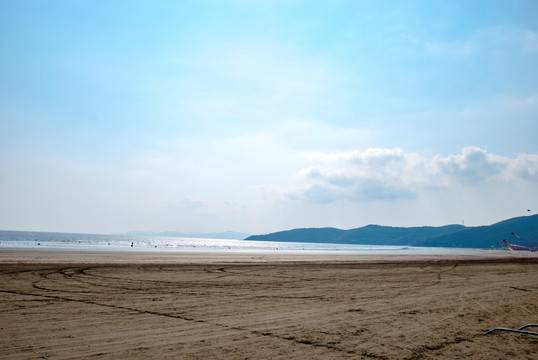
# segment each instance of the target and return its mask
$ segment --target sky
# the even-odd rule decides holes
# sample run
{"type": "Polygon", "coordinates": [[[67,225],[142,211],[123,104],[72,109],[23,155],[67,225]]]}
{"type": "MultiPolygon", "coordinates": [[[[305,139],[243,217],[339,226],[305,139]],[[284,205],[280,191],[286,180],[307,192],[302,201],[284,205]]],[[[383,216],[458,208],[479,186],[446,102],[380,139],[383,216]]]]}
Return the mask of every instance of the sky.
{"type": "Polygon", "coordinates": [[[538,207],[538,2],[534,0],[374,1],[218,0],[152,1],[0,0],[0,229],[13,230],[102,233],[145,231],[219,232],[229,230],[258,234],[304,227],[356,228],[370,224],[393,226],[487,225],[512,217],[535,214],[538,207]]]}

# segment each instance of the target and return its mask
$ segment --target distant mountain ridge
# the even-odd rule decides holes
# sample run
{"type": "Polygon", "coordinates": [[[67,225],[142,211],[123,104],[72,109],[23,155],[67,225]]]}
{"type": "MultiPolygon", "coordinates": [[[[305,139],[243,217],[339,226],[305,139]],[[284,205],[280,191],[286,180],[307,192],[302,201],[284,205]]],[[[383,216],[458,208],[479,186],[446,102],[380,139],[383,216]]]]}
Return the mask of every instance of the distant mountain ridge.
{"type": "Polygon", "coordinates": [[[470,227],[463,231],[453,233],[424,241],[418,245],[423,246],[461,247],[488,248],[492,246],[496,246],[498,242],[501,243],[504,238],[509,242],[518,244],[532,248],[538,246],[538,215],[511,218],[488,226],[470,227]],[[521,239],[516,238],[512,233],[517,234],[521,239]],[[469,244],[473,246],[465,246],[469,244]]]}
{"type": "Polygon", "coordinates": [[[244,233],[230,231],[214,233],[188,233],[173,231],[160,232],[156,233],[155,232],[139,231],[131,231],[123,234],[123,235],[136,236],[147,236],[170,237],[198,238],[226,239],[233,239],[240,240],[244,239],[250,235],[246,233],[244,233]]]}
{"type": "Polygon", "coordinates": [[[377,245],[395,245],[441,247],[480,248],[489,248],[497,246],[503,239],[526,246],[538,246],[538,215],[511,218],[488,226],[468,227],[461,225],[449,225],[437,227],[426,226],[422,227],[395,227],[375,225],[369,225],[359,228],[347,230],[332,228],[312,228],[296,229],[261,235],[248,236],[246,240],[294,242],[329,243],[377,245]],[[515,238],[512,233],[518,234],[522,239],[515,238]]]}

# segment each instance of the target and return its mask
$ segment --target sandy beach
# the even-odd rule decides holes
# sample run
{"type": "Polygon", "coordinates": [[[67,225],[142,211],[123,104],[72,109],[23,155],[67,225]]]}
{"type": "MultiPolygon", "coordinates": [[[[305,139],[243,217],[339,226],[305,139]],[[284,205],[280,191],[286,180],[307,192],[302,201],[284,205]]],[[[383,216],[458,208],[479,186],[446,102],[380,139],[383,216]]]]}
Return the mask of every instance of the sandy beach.
{"type": "Polygon", "coordinates": [[[496,327],[514,328],[529,323],[538,323],[538,255],[529,253],[523,254],[492,252],[477,256],[386,256],[309,254],[209,253],[82,252],[51,250],[0,249],[0,358],[5,359],[370,359],[538,359],[538,337],[502,332],[484,336],[486,330],[496,327]]]}

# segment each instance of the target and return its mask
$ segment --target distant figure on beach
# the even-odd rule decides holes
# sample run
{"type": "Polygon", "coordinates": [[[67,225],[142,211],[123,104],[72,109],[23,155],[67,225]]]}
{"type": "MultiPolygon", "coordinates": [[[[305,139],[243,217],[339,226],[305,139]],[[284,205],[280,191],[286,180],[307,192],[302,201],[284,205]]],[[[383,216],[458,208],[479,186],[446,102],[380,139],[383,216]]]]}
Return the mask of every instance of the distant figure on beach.
{"type": "Polygon", "coordinates": [[[133,247],[133,242],[131,242],[131,247],[133,247]]]}

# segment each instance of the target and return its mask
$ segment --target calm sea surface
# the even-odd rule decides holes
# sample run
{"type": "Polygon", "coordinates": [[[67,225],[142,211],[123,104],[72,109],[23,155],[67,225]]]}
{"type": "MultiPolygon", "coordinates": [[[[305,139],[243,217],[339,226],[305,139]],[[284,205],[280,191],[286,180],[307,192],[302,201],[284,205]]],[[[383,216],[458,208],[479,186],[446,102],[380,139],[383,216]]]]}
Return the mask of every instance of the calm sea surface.
{"type": "Polygon", "coordinates": [[[61,233],[13,231],[0,231],[0,248],[52,248],[106,250],[124,250],[129,249],[135,250],[203,251],[258,251],[263,252],[282,251],[295,252],[299,251],[320,252],[390,253],[405,254],[467,254],[481,250],[469,249],[437,248],[425,247],[399,246],[361,245],[310,243],[277,242],[219,239],[140,236],[112,235],[61,233]]]}

